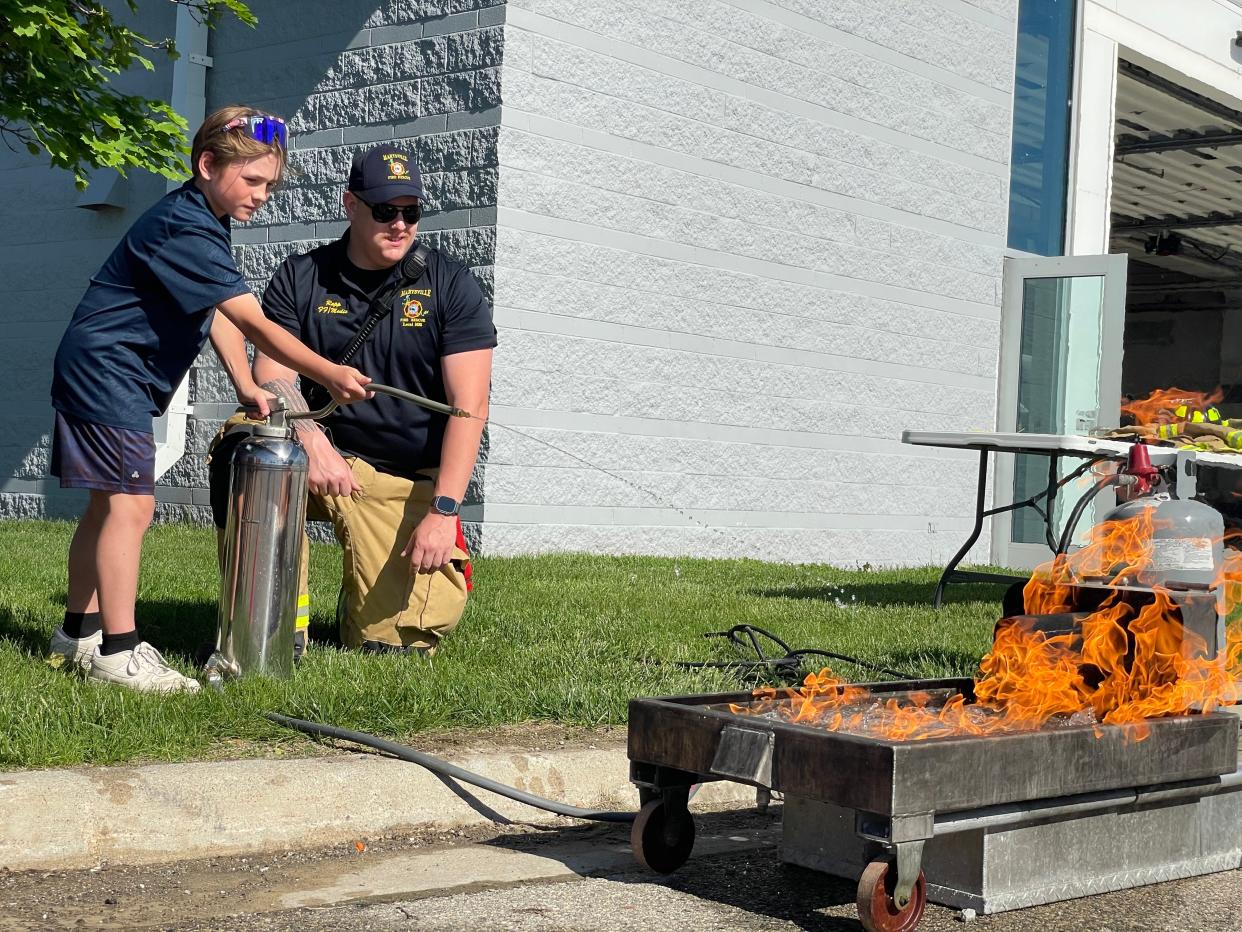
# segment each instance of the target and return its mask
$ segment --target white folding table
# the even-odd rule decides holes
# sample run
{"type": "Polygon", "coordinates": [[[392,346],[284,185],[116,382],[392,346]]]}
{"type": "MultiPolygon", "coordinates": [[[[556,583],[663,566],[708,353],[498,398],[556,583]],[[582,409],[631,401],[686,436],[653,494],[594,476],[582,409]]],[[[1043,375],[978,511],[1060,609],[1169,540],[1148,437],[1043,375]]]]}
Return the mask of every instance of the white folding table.
{"type": "MultiPolygon", "coordinates": [[[[902,442],[914,445],[979,451],[979,465],[974,526],[967,540],[946,566],[936,587],[932,605],[941,607],[945,588],[949,583],[962,581],[1005,583],[1023,582],[1027,578],[1008,574],[961,571],[955,569],[981,536],[984,518],[1030,506],[1044,519],[1046,539],[1051,550],[1056,550],[1053,508],[1057,491],[1100,461],[1108,460],[1125,461],[1133,444],[1129,441],[1074,435],[980,432],[942,432],[907,430],[902,433],[902,442]],[[1049,456],[1048,482],[1044,490],[1031,498],[991,508],[984,508],[989,456],[1000,453],[1031,454],[1049,456]],[[1080,459],[1084,462],[1064,478],[1057,477],[1061,458],[1080,459]]],[[[1188,498],[1194,495],[1195,471],[1198,464],[1242,469],[1242,455],[1214,453],[1148,445],[1151,463],[1156,467],[1176,466],[1177,496],[1188,498]]]]}

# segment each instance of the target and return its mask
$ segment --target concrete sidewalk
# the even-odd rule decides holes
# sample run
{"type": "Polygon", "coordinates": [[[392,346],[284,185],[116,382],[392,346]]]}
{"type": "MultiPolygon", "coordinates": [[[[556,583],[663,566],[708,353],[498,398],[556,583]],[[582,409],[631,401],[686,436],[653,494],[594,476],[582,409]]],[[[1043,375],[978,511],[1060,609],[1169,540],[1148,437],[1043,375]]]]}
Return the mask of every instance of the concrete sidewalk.
{"type": "MultiPolygon", "coordinates": [[[[548,824],[573,821],[464,785],[455,793],[454,785],[419,766],[372,755],[352,754],[309,759],[241,761],[0,773],[0,866],[12,870],[85,868],[101,863],[134,864],[324,845],[401,831],[453,829],[503,820],[548,824]]],[[[628,762],[623,748],[534,752],[467,750],[449,759],[466,769],[547,798],[586,808],[636,810],[638,795],[628,779],[628,762]]],[[[724,781],[704,786],[693,802],[693,809],[721,808],[754,801],[754,789],[724,781]]]]}

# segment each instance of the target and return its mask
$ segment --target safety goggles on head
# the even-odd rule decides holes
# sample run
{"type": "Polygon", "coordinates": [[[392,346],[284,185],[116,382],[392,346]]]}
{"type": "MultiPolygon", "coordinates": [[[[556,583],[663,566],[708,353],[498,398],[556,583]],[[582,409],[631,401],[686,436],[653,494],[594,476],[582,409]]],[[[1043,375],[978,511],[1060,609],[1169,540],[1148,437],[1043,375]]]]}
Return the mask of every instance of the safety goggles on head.
{"type": "Polygon", "coordinates": [[[399,213],[406,225],[415,225],[421,217],[421,209],[418,203],[401,207],[388,203],[370,203],[355,194],[354,196],[363,204],[370,208],[371,214],[375,221],[384,224],[393,222],[399,213]]]}
{"type": "Polygon", "coordinates": [[[287,130],[285,122],[282,118],[264,114],[257,114],[251,116],[234,118],[220,128],[220,132],[228,132],[241,127],[248,127],[250,135],[259,142],[270,145],[278,144],[283,148],[287,148],[287,130]]]}

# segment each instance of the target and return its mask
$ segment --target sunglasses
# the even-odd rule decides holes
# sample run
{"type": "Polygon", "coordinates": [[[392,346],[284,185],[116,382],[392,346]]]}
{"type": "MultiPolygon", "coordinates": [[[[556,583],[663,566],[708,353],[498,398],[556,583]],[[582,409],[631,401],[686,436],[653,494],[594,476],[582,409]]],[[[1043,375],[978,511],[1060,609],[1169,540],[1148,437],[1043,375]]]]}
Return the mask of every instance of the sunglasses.
{"type": "Polygon", "coordinates": [[[287,148],[287,130],[285,122],[282,118],[264,114],[258,114],[247,117],[237,117],[222,126],[219,132],[228,132],[243,127],[247,127],[251,136],[258,141],[268,145],[277,144],[283,148],[287,148]]]}
{"type": "Polygon", "coordinates": [[[386,224],[393,222],[399,213],[406,225],[415,225],[421,217],[421,209],[419,204],[415,204],[401,207],[387,203],[371,204],[355,194],[355,198],[370,209],[372,217],[379,223],[386,224]]]}

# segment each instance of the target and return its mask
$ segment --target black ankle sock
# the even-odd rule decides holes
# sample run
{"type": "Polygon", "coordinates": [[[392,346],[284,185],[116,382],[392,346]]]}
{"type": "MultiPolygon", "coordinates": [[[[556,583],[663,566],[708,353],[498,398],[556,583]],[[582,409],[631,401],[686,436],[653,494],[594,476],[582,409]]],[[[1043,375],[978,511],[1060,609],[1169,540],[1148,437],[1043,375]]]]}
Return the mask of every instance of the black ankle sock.
{"type": "Polygon", "coordinates": [[[114,635],[104,632],[101,650],[101,655],[112,655],[127,650],[131,650],[140,644],[140,639],[136,629],[126,633],[114,635]]]}
{"type": "Polygon", "coordinates": [[[67,611],[64,614],[63,629],[65,634],[72,638],[78,639],[91,636],[101,631],[102,627],[100,613],[96,612],[83,613],[67,611]]]}

